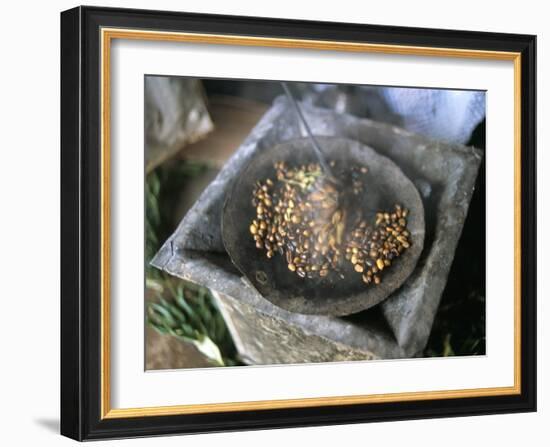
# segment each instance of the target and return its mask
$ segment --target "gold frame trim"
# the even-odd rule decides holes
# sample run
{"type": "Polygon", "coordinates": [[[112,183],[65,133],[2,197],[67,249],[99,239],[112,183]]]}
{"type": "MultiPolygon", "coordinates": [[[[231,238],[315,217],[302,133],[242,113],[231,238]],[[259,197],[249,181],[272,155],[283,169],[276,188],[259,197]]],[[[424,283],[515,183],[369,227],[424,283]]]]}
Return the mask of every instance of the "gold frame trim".
{"type": "Polygon", "coordinates": [[[101,201],[101,347],[101,370],[100,374],[101,392],[101,419],[158,416],[272,409],[300,408],[371,403],[511,395],[521,394],[521,207],[521,53],[445,48],[295,39],[151,31],[133,29],[101,28],[101,201]],[[513,61],[514,65],[514,267],[515,274],[514,303],[514,385],[509,387],[484,388],[346,396],[334,396],[315,398],[272,400],[132,408],[111,408],[110,367],[110,74],[110,51],[112,39],[146,40],[224,45],[255,46],[336,51],[377,53],[398,55],[427,56],[513,61]]]}

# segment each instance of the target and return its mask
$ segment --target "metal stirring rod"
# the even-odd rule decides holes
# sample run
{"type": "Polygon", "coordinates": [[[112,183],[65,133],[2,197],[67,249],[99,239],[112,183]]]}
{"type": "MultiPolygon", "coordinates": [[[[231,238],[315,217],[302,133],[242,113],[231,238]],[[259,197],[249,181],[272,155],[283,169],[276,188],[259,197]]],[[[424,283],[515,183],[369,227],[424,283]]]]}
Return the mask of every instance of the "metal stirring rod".
{"type": "Polygon", "coordinates": [[[303,114],[299,105],[289,87],[285,81],[281,82],[283,89],[290,101],[294,108],[296,113],[303,124],[314,149],[316,155],[324,172],[335,182],[338,182],[325,159],[324,155],[308,124],[303,114]]]}

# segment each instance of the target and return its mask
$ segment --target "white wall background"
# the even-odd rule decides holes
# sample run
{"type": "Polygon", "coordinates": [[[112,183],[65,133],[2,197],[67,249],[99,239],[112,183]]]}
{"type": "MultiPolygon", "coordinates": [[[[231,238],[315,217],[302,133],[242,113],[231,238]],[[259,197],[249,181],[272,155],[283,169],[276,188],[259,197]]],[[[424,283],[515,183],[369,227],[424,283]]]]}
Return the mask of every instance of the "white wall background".
{"type": "MultiPolygon", "coordinates": [[[[0,85],[0,147],[3,154],[0,177],[1,210],[0,231],[1,268],[0,379],[0,442],[4,445],[67,445],[72,442],[58,435],[59,389],[59,12],[79,4],[71,1],[58,0],[54,2],[5,2],[2,6],[0,85]]],[[[550,219],[546,194],[550,189],[550,177],[544,173],[550,166],[550,158],[544,151],[549,139],[545,124],[550,120],[548,91],[545,80],[548,76],[550,28],[544,2],[534,0],[489,2],[466,0],[459,2],[424,1],[362,2],[350,0],[331,2],[281,0],[273,1],[235,0],[200,0],[114,1],[86,2],[98,5],[273,17],[507,32],[538,34],[538,113],[539,329],[539,413],[533,414],[475,417],[300,429],[117,441],[109,445],[147,445],[164,446],[185,444],[190,446],[233,445],[298,445],[302,443],[321,445],[337,445],[349,442],[364,445],[424,444],[428,446],[501,445],[548,445],[550,416],[550,392],[545,382],[550,360],[547,343],[550,339],[550,325],[542,325],[548,306],[542,299],[549,293],[548,256],[543,253],[550,248],[550,240],[542,231],[550,219]]]]}

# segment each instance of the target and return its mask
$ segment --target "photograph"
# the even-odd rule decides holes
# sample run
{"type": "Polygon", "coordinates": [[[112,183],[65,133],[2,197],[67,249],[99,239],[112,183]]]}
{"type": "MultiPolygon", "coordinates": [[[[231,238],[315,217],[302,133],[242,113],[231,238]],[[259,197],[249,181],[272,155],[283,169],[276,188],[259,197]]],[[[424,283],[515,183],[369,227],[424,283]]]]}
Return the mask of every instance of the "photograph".
{"type": "Polygon", "coordinates": [[[486,355],[486,219],[485,152],[486,91],[408,86],[330,84],[276,80],[200,78],[146,74],[144,79],[145,315],[145,370],[157,370],[408,359],[486,355]]]}
{"type": "Polygon", "coordinates": [[[90,7],[69,8],[61,14],[61,376],[60,433],[73,439],[84,440],[306,427],[528,412],[537,410],[536,35],[483,30],[384,22],[318,21],[306,14],[295,20],[273,17],[90,7]]]}

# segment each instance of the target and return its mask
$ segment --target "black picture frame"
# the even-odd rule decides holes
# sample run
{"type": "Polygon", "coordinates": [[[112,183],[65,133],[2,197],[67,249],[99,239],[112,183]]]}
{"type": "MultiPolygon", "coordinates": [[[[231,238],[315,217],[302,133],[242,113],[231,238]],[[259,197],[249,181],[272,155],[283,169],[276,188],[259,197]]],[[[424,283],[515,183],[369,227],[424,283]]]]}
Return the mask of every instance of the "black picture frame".
{"type": "Polygon", "coordinates": [[[536,36],[526,35],[289,20],[91,7],[78,7],[61,13],[61,346],[61,433],[74,439],[83,440],[237,430],[308,426],[536,411],[536,68],[536,36]],[[101,51],[100,29],[105,27],[128,28],[182,32],[367,43],[521,53],[521,61],[521,381],[521,391],[514,395],[476,397],[279,409],[157,416],[102,418],[101,399],[101,221],[100,147],[101,127],[100,55],[101,51]]]}

